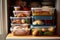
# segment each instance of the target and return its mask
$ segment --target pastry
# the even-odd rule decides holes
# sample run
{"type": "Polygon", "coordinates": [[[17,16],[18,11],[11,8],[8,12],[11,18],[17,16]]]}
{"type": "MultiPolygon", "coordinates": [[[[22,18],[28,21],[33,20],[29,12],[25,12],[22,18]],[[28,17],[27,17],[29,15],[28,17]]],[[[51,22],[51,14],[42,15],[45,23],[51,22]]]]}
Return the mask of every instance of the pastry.
{"type": "Polygon", "coordinates": [[[40,29],[43,31],[41,32],[46,32],[48,30],[45,28],[40,29]]]}
{"type": "Polygon", "coordinates": [[[38,29],[31,29],[33,30],[32,33],[33,36],[37,36],[38,34],[38,29]]]}
{"type": "Polygon", "coordinates": [[[15,24],[21,24],[21,21],[19,20],[13,20],[12,23],[15,24]]]}
{"type": "Polygon", "coordinates": [[[21,19],[21,22],[22,24],[25,23],[25,19],[21,19]]]}
{"type": "Polygon", "coordinates": [[[40,20],[35,20],[33,23],[33,25],[40,25],[45,24],[40,20]]]}
{"type": "Polygon", "coordinates": [[[18,13],[17,16],[18,17],[26,17],[26,15],[25,14],[21,12],[22,13],[18,13]]]}
{"type": "Polygon", "coordinates": [[[49,26],[48,31],[53,32],[54,32],[54,27],[50,27],[49,26]]]}

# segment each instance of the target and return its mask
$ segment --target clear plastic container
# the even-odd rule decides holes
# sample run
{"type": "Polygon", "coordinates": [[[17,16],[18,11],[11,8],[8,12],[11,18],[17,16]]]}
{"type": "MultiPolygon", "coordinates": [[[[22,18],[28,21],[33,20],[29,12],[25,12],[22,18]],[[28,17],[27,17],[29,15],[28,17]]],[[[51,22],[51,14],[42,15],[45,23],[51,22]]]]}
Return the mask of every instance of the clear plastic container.
{"type": "Polygon", "coordinates": [[[54,15],[54,9],[56,8],[47,8],[44,7],[40,8],[31,8],[32,12],[32,15],[35,16],[49,16],[54,15]]]}
{"type": "Polygon", "coordinates": [[[30,24],[30,17],[10,17],[12,25],[13,24],[30,24]]]}
{"type": "Polygon", "coordinates": [[[37,19],[35,20],[34,18],[32,21],[32,25],[44,25],[45,22],[43,20],[37,19]]]}
{"type": "Polygon", "coordinates": [[[30,11],[13,11],[14,16],[17,17],[30,17],[31,13],[30,11]]]}
{"type": "Polygon", "coordinates": [[[32,18],[32,25],[45,25],[45,26],[51,26],[51,25],[55,25],[54,22],[52,18],[48,19],[49,17],[47,17],[47,18],[46,17],[43,18],[43,17],[34,17],[32,18]],[[45,18],[46,18],[46,19],[45,18]]]}
{"type": "Polygon", "coordinates": [[[11,24],[11,28],[18,27],[22,29],[23,28],[30,28],[30,25],[28,24],[11,24]]]}
{"type": "Polygon", "coordinates": [[[13,31],[11,31],[13,35],[18,36],[25,36],[30,34],[30,29],[28,28],[22,28],[17,26],[13,28],[10,29],[13,31]]]}
{"type": "Polygon", "coordinates": [[[35,36],[53,36],[55,32],[55,28],[53,27],[49,27],[47,28],[33,28],[32,31],[32,35],[35,36]]]}

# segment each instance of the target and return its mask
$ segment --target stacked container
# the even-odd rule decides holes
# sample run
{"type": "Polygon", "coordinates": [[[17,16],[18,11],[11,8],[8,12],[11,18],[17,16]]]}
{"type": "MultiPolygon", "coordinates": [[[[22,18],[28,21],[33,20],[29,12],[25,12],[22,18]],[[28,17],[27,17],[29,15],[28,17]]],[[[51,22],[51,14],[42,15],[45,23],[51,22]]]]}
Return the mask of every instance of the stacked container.
{"type": "Polygon", "coordinates": [[[30,33],[30,16],[31,12],[29,11],[22,11],[21,12],[20,7],[14,7],[15,10],[13,11],[14,17],[10,17],[11,21],[11,25],[12,27],[10,29],[13,35],[18,36],[23,36],[31,34],[30,33]]]}
{"type": "Polygon", "coordinates": [[[32,14],[32,25],[31,26],[32,30],[32,34],[33,36],[46,35],[44,36],[54,35],[54,31],[56,30],[54,30],[56,26],[54,24],[54,20],[53,22],[54,18],[54,9],[56,8],[47,7],[44,7],[40,8],[31,8],[32,14]]]}

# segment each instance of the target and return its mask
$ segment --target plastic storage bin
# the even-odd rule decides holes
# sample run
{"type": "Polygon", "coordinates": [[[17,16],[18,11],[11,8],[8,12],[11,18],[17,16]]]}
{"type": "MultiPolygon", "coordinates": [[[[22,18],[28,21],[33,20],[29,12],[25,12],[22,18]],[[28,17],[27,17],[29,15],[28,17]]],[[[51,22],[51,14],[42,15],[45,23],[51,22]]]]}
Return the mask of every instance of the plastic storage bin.
{"type": "Polygon", "coordinates": [[[54,27],[49,27],[47,28],[33,28],[32,31],[32,35],[35,36],[50,36],[54,35],[55,29],[54,27]]]}
{"type": "Polygon", "coordinates": [[[28,24],[11,24],[11,28],[13,29],[14,27],[18,27],[22,29],[23,28],[30,28],[30,25],[28,24]]]}
{"type": "Polygon", "coordinates": [[[54,25],[54,22],[52,18],[50,19],[46,18],[44,19],[41,17],[33,17],[32,20],[32,25],[40,25],[45,26],[43,25],[48,26],[54,25]]]}
{"type": "Polygon", "coordinates": [[[13,24],[30,24],[30,17],[10,17],[12,25],[13,24]]]}
{"type": "Polygon", "coordinates": [[[14,16],[17,17],[30,17],[31,13],[30,11],[13,11],[14,16]]]}
{"type": "Polygon", "coordinates": [[[31,8],[32,12],[32,15],[35,16],[50,16],[54,15],[54,9],[56,8],[31,8]]]}
{"type": "Polygon", "coordinates": [[[30,34],[30,29],[28,28],[22,28],[18,26],[15,26],[17,27],[11,28],[12,35],[13,34],[15,36],[25,36],[30,34]]]}

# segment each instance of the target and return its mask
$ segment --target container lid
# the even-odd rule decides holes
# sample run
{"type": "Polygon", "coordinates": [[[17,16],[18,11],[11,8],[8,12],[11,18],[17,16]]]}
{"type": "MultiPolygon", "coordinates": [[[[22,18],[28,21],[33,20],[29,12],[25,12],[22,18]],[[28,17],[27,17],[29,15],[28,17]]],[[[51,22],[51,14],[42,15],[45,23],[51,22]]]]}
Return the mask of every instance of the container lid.
{"type": "Polygon", "coordinates": [[[31,8],[31,10],[42,9],[47,8],[52,9],[56,9],[51,7],[45,6],[41,7],[43,8],[31,8]]]}
{"type": "Polygon", "coordinates": [[[35,26],[31,25],[31,28],[47,28],[52,27],[56,28],[56,26],[35,26]]]}
{"type": "Polygon", "coordinates": [[[26,19],[31,17],[10,17],[10,19],[26,19]]]}
{"type": "Polygon", "coordinates": [[[17,30],[17,27],[12,28],[11,26],[10,31],[11,31],[15,30],[13,31],[18,30],[30,30],[30,28],[26,29],[27,28],[21,28],[23,29],[19,28],[17,30]]]}
{"type": "Polygon", "coordinates": [[[15,13],[20,12],[25,12],[23,13],[27,12],[31,12],[29,11],[13,11],[13,13],[17,12],[15,13]]]}
{"type": "Polygon", "coordinates": [[[20,26],[31,25],[29,24],[12,24],[11,22],[12,27],[13,25],[16,26],[20,26]]]}

